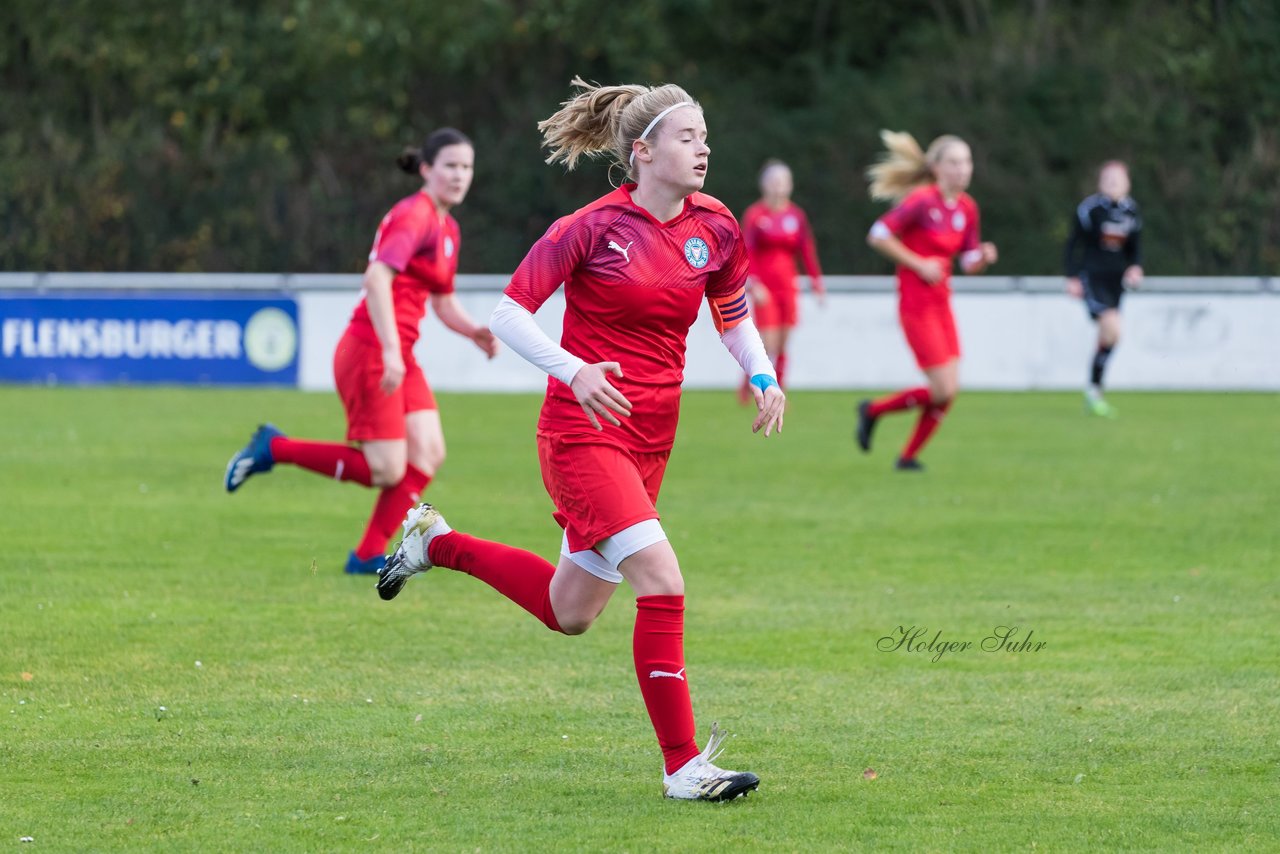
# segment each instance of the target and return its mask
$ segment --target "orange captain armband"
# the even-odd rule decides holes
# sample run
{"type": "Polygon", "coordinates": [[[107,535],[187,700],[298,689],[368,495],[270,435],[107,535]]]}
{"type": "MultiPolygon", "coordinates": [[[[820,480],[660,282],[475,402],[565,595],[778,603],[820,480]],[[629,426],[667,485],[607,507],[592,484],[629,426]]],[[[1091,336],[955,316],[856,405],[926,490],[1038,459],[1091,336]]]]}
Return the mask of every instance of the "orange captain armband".
{"type": "Polygon", "coordinates": [[[708,298],[714,324],[718,333],[722,335],[727,331],[735,327],[749,316],[745,287],[741,287],[729,296],[708,298]]]}

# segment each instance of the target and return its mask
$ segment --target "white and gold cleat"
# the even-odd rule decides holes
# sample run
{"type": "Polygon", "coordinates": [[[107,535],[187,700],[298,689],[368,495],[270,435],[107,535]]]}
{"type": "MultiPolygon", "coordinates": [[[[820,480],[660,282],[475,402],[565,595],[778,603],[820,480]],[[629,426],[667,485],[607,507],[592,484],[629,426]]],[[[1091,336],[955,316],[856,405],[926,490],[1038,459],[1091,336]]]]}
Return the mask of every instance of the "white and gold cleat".
{"type": "Polygon", "coordinates": [[[733,771],[719,768],[711,762],[721,752],[724,735],[718,728],[718,724],[713,723],[708,741],[704,750],[671,775],[664,774],[663,782],[664,796],[668,798],[713,801],[725,801],[744,796],[758,787],[761,780],[754,773],[733,771]]]}
{"type": "Polygon", "coordinates": [[[409,511],[403,524],[403,538],[393,553],[388,557],[385,567],[380,571],[376,588],[382,600],[391,600],[397,596],[407,581],[415,574],[429,570],[433,566],[429,559],[428,548],[431,540],[452,530],[441,515],[431,504],[423,503],[409,511]]]}

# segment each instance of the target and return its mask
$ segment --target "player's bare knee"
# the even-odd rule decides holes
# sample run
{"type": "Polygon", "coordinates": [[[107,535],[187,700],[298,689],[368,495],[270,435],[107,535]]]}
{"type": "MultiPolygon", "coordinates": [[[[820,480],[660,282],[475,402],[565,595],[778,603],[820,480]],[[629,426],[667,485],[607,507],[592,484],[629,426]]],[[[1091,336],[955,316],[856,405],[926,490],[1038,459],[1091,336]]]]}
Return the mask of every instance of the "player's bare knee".
{"type": "Polygon", "coordinates": [[[444,460],[444,452],[437,454],[423,453],[411,456],[410,461],[413,466],[424,473],[429,477],[434,477],[444,460]]]}
{"type": "Polygon", "coordinates": [[[594,623],[596,617],[579,614],[573,614],[562,618],[557,614],[557,621],[563,634],[573,636],[584,634],[594,623]]]}
{"type": "Polygon", "coordinates": [[[370,476],[372,485],[379,488],[387,488],[395,486],[403,480],[407,468],[404,461],[390,461],[380,460],[376,462],[370,460],[370,476]]]}
{"type": "Polygon", "coordinates": [[[631,583],[637,595],[684,595],[684,580],[677,563],[673,560],[669,562],[645,561],[638,561],[627,567],[623,573],[631,583]]]}
{"type": "Polygon", "coordinates": [[[941,407],[950,405],[954,400],[957,393],[957,389],[955,385],[950,383],[941,383],[930,387],[930,402],[935,406],[941,407]]]}
{"type": "Polygon", "coordinates": [[[656,595],[683,596],[685,592],[684,579],[677,571],[673,576],[665,576],[654,578],[645,595],[656,595]]]}

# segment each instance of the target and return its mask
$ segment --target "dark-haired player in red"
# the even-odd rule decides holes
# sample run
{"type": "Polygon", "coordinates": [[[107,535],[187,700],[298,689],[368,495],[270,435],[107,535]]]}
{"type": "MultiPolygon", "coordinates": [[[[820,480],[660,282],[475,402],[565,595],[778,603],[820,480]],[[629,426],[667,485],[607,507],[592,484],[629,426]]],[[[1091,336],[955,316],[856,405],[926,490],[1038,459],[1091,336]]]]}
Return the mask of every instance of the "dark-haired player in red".
{"type": "MultiPolygon", "coordinates": [[[[788,338],[798,319],[798,277],[796,258],[800,258],[810,279],[812,289],[821,304],[825,295],[814,237],[806,213],[791,200],[794,185],[790,168],[782,160],[770,159],[762,168],[759,179],[761,198],[744,211],[742,229],[750,263],[749,293],[751,297],[753,319],[776,371],[779,384],[785,388],[788,338]]],[[[750,399],[749,378],[745,378],[739,396],[745,402],[750,399]]]]}
{"type": "Polygon", "coordinates": [[[452,531],[435,509],[425,504],[409,513],[402,542],[381,575],[378,588],[383,599],[392,599],[412,575],[438,565],[468,573],[486,582],[555,631],[579,635],[593,623],[625,577],[637,595],[633,650],[635,673],[664,758],[664,795],[673,798],[724,801],[757,787],[757,776],[712,765],[721,739],[715,726],[704,750],[698,749],[683,650],[684,579],[655,505],[676,431],[688,332],[705,297],[722,340],[751,379],[758,410],[752,430],[781,430],[785,400],[746,307],[747,258],[736,220],[720,202],[702,194],[709,154],[702,110],[679,86],[594,86],[575,79],[582,91],[540,126],[552,156],[572,168],[582,155],[607,152],[635,180],[554,224],[521,263],[489,323],[499,338],[550,376],[537,434],[543,479],[564,532],[558,566],[526,551],[452,531]],[[561,344],[543,334],[531,316],[563,284],[566,303],[561,344]]]}
{"type": "Polygon", "coordinates": [[[445,457],[444,438],[434,396],[412,351],[429,301],[444,326],[469,338],[492,359],[499,347],[490,330],[473,322],[454,295],[454,284],[461,230],[449,211],[466,197],[473,174],[474,150],[466,135],[445,127],[430,134],[421,149],[408,149],[397,161],[404,171],[421,176],[422,190],[398,202],[383,219],[375,237],[364,277],[364,293],[334,354],[335,382],[347,413],[349,444],[290,439],[269,423],[260,426],[248,444],[229,461],[223,482],[228,493],[237,490],[251,475],[269,471],[277,463],[289,463],[338,480],[381,489],[362,540],[347,558],[346,573],[371,575],[384,567],[386,545],[407,511],[416,504],[445,457]]]}
{"type": "Polygon", "coordinates": [[[938,137],[925,152],[910,134],[883,132],[887,154],[868,171],[873,198],[897,201],[897,205],[874,224],[867,238],[873,249],[895,262],[899,291],[899,316],[906,338],[929,385],[907,389],[874,401],[860,401],[855,438],[863,451],[869,451],[876,420],[884,414],[917,408],[921,410],[917,425],[896,463],[896,469],[911,471],[924,469],[917,457],[942,420],[958,390],[959,341],[950,301],[950,278],[952,258],[959,253],[965,273],[979,273],[999,257],[994,244],[980,242],[979,209],[967,192],[974,168],[969,146],[955,135],[938,137]]]}

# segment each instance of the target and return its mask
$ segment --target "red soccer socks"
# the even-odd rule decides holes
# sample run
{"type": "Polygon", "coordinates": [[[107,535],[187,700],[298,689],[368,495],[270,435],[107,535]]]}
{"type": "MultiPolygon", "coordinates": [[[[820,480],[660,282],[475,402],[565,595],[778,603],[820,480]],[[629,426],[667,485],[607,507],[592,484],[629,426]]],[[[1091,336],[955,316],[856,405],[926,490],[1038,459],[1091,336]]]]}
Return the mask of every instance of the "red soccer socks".
{"type": "Polygon", "coordinates": [[[460,532],[454,531],[434,538],[430,543],[428,556],[432,564],[463,572],[481,580],[532,614],[554,631],[562,631],[552,608],[550,597],[550,583],[555,571],[554,566],[536,554],[500,543],[485,540],[460,532]]]}
{"type": "Polygon", "coordinates": [[[346,444],[293,439],[281,436],[271,439],[270,449],[274,462],[292,464],[341,481],[351,481],[367,487],[371,485],[370,469],[361,450],[346,444]]]}
{"type": "Polygon", "coordinates": [[[633,648],[636,670],[643,698],[663,753],[666,774],[674,773],[700,752],[695,740],[695,724],[685,670],[683,650],[684,595],[649,595],[637,597],[637,613],[633,639],[633,648]]]}
{"type": "Polygon", "coordinates": [[[930,398],[928,387],[918,387],[904,390],[873,401],[868,408],[868,413],[873,419],[885,414],[915,408],[927,404],[930,398]]]}

